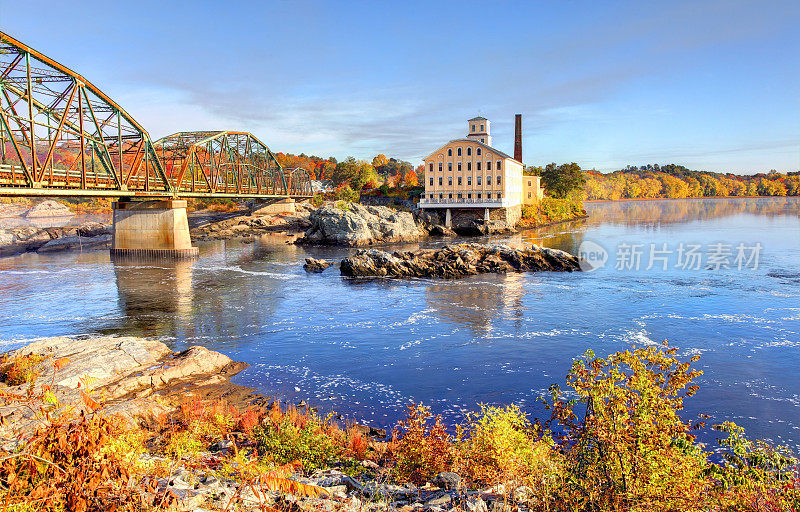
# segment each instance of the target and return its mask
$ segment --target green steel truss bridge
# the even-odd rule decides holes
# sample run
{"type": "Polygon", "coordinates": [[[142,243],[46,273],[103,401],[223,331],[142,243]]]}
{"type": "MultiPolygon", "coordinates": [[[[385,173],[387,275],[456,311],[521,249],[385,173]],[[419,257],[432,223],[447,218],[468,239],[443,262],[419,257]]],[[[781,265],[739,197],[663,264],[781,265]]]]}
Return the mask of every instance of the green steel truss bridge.
{"type": "Polygon", "coordinates": [[[265,144],[250,133],[234,131],[179,132],[153,142],[147,132],[130,114],[84,77],[0,31],[0,196],[91,196],[159,198],[309,198],[312,194],[309,174],[302,169],[285,170],[265,144]]]}

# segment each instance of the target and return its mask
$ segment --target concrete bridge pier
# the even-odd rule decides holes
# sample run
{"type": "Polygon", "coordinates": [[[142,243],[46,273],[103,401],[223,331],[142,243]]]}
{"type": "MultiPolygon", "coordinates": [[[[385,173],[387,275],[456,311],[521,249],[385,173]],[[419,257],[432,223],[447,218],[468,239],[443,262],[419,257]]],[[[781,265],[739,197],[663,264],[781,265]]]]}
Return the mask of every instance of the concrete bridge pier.
{"type": "Polygon", "coordinates": [[[127,255],[175,258],[189,258],[198,256],[198,248],[192,246],[189,231],[185,200],[157,200],[141,201],[121,200],[113,204],[113,221],[111,255],[127,255]]]}
{"type": "Polygon", "coordinates": [[[283,213],[296,213],[295,200],[291,198],[268,199],[270,200],[258,199],[253,200],[250,204],[250,214],[255,216],[262,215],[269,215],[283,213]]]}

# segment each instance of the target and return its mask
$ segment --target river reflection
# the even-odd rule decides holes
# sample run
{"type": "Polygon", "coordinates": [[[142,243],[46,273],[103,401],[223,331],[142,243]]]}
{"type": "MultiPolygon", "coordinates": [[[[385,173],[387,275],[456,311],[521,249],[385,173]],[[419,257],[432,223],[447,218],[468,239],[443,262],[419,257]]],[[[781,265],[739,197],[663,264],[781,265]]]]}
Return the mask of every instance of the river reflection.
{"type": "Polygon", "coordinates": [[[122,325],[115,325],[112,331],[123,332],[137,336],[149,336],[167,333],[175,334],[192,324],[194,293],[192,278],[193,262],[189,260],[162,260],[150,258],[124,257],[115,256],[112,260],[119,298],[119,304],[123,314],[124,321],[122,325]]]}
{"type": "MultiPolygon", "coordinates": [[[[515,244],[534,243],[575,252],[584,240],[599,243],[611,253],[621,244],[738,243],[760,243],[763,247],[758,268],[688,271],[671,265],[664,269],[616,270],[613,261],[595,272],[480,275],[458,280],[406,279],[345,280],[334,267],[321,274],[305,274],[302,260],[309,256],[337,261],[354,251],[346,248],[296,246],[277,236],[266,236],[251,244],[233,241],[201,242],[199,259],[189,262],[110,260],[107,251],[40,255],[30,254],[0,259],[0,339],[13,345],[38,336],[97,333],[153,336],[177,350],[200,344],[252,364],[236,381],[289,401],[305,400],[323,409],[384,426],[393,425],[410,401],[424,401],[453,425],[479,403],[518,403],[530,414],[544,415],[534,401],[554,383],[561,384],[574,359],[589,349],[600,355],[669,340],[683,358],[699,353],[700,392],[686,402],[685,418],[695,420],[699,412],[710,414],[709,424],[729,419],[746,426],[750,435],[800,445],[800,312],[800,203],[797,198],[587,203],[589,219],[475,241],[515,244]]],[[[453,239],[432,239],[403,249],[442,246],[453,239]]],[[[702,433],[703,439],[713,443],[713,433],[702,433]]]]}
{"type": "Polygon", "coordinates": [[[603,201],[584,204],[589,217],[588,222],[595,225],[601,223],[618,223],[626,225],[668,223],[683,223],[693,221],[719,219],[741,214],[760,215],[771,217],[778,215],[800,215],[797,209],[798,197],[763,198],[729,198],[705,199],[626,201],[603,201]]]}

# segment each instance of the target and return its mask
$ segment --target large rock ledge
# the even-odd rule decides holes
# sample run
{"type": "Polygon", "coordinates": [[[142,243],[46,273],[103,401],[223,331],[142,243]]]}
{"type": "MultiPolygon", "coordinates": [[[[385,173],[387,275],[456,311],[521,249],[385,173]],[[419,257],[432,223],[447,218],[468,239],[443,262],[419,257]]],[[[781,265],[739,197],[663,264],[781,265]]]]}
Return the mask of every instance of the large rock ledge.
{"type": "Polygon", "coordinates": [[[366,206],[356,203],[350,203],[344,209],[333,206],[324,206],[312,212],[309,218],[311,226],[297,243],[354,246],[364,246],[376,244],[415,241],[419,239],[422,232],[415,222],[412,214],[381,206],[366,206]]]}
{"type": "MultiPolygon", "coordinates": [[[[245,405],[261,397],[251,390],[231,383],[229,378],[247,367],[247,363],[238,363],[219,353],[197,345],[177,354],[161,342],[133,337],[57,337],[38,340],[9,354],[11,359],[30,354],[42,355],[45,359],[36,367],[39,375],[34,384],[34,390],[53,384],[53,391],[61,404],[84,407],[81,392],[89,384],[92,398],[102,404],[105,413],[116,414],[133,421],[171,411],[182,403],[195,398],[215,400],[224,399],[233,405],[245,405]],[[61,358],[67,358],[71,361],[53,374],[53,362],[61,358]]],[[[8,439],[33,431],[41,419],[29,408],[22,404],[0,405],[0,438],[8,439]]],[[[10,386],[0,382],[0,393],[24,394],[30,385],[10,386]]]]}
{"type": "Polygon", "coordinates": [[[423,277],[453,278],[484,273],[498,273],[532,271],[580,271],[578,258],[564,251],[532,245],[524,249],[515,249],[505,245],[496,245],[490,246],[472,243],[457,244],[448,245],[440,249],[431,249],[415,251],[401,251],[390,253],[374,249],[363,249],[341,261],[340,270],[342,275],[350,277],[423,277]]]}

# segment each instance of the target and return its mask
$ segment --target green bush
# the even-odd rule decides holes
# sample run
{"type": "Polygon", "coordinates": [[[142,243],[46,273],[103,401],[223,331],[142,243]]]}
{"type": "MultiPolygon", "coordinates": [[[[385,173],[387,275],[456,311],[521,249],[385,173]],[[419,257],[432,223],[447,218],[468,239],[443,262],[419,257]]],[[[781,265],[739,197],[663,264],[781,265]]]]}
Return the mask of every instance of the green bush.
{"type": "Polygon", "coordinates": [[[299,461],[307,472],[323,468],[341,453],[341,446],[333,436],[328,433],[329,428],[322,420],[310,414],[304,415],[295,413],[282,415],[277,421],[272,421],[253,429],[253,437],[256,442],[258,454],[269,462],[276,465],[283,465],[299,461]]]}
{"type": "Polygon", "coordinates": [[[536,224],[543,224],[566,221],[581,217],[585,215],[583,204],[579,199],[571,198],[560,199],[549,197],[545,197],[535,205],[523,205],[522,210],[522,218],[536,224]]]}
{"type": "Polygon", "coordinates": [[[349,185],[345,185],[338,188],[335,193],[334,198],[338,201],[357,202],[359,199],[359,193],[351,188],[349,185]]]}

